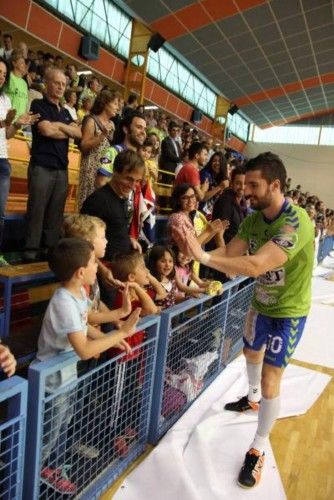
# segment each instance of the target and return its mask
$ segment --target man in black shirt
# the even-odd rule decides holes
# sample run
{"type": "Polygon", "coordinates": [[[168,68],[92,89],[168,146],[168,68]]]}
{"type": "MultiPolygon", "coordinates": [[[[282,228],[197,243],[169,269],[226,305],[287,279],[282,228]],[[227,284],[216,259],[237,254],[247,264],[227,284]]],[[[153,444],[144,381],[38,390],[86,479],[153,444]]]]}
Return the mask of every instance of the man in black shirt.
{"type": "Polygon", "coordinates": [[[46,74],[46,93],[44,98],[34,100],[31,105],[31,112],[40,114],[40,119],[32,128],[32,140],[31,157],[28,172],[28,202],[26,218],[26,237],[24,257],[27,262],[36,260],[51,247],[55,245],[59,237],[68,187],[68,147],[69,137],[81,139],[81,130],[73,121],[68,111],[60,105],[60,101],[63,96],[66,86],[66,78],[62,71],[55,69],[49,69],[46,74]]]}
{"type": "Polygon", "coordinates": [[[241,205],[243,199],[244,193],[245,173],[240,169],[237,168],[232,171],[230,188],[224,190],[222,194],[217,199],[214,204],[212,219],[228,219],[230,224],[224,233],[224,240],[226,245],[237,233],[240,225],[245,215],[246,208],[241,205]]]}
{"type": "Polygon", "coordinates": [[[141,247],[137,241],[129,236],[128,198],[131,193],[142,180],[144,172],[144,162],[135,151],[127,150],[118,154],[115,159],[113,170],[113,175],[109,183],[92,193],[85,201],[80,212],[98,217],[106,223],[106,237],[108,241],[105,257],[106,260],[111,260],[116,254],[120,253],[129,252],[132,248],[141,252],[141,247]]]}
{"type": "MultiPolygon", "coordinates": [[[[81,213],[98,217],[106,223],[106,237],[108,241],[105,256],[106,261],[111,261],[116,254],[126,253],[133,249],[141,252],[141,247],[137,240],[129,236],[129,225],[128,202],[129,196],[143,178],[145,166],[144,162],[136,152],[130,150],[126,150],[118,154],[115,159],[113,169],[113,175],[110,181],[106,185],[92,193],[84,202],[81,209],[81,213]]],[[[111,307],[113,297],[110,288],[106,285],[114,283],[112,277],[104,275],[105,279],[100,282],[102,300],[111,307]]]]}
{"type": "MultiPolygon", "coordinates": [[[[212,216],[212,220],[219,219],[223,220],[225,219],[229,221],[230,225],[225,231],[223,237],[226,244],[234,238],[242,221],[246,214],[246,206],[242,206],[242,202],[244,199],[244,192],[245,174],[242,169],[237,168],[232,171],[230,188],[224,190],[222,194],[217,199],[214,204],[212,216]]],[[[213,278],[225,282],[230,279],[225,274],[218,271],[213,271],[213,278]]],[[[211,250],[215,248],[214,242],[208,245],[208,250],[211,250]]]]}

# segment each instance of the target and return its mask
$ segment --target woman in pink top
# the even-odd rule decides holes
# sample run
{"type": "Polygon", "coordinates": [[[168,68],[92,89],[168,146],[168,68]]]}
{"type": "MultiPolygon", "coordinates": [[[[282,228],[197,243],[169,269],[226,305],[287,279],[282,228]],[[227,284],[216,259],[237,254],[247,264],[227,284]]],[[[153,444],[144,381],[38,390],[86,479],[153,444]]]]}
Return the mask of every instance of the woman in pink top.
{"type": "Polygon", "coordinates": [[[184,233],[191,233],[196,236],[200,244],[203,245],[215,237],[218,245],[222,238],[221,232],[223,231],[224,227],[222,220],[218,219],[210,223],[207,223],[205,228],[200,233],[196,233],[194,219],[200,215],[201,215],[197,210],[197,201],[194,188],[189,184],[179,184],[174,189],[172,195],[172,201],[174,208],[173,212],[169,218],[167,227],[169,242],[172,245],[178,246],[178,242],[173,240],[172,235],[172,229],[176,227],[184,233]]]}

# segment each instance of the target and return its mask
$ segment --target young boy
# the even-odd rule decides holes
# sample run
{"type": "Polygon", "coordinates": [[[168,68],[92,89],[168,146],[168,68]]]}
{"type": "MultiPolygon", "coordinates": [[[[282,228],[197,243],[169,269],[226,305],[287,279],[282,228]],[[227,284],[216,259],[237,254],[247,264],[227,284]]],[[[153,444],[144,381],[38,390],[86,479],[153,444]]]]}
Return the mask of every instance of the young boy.
{"type": "MultiPolygon", "coordinates": [[[[63,225],[63,232],[65,237],[81,238],[87,240],[93,245],[95,253],[99,266],[103,266],[99,260],[104,257],[107,243],[107,240],[105,235],[106,225],[100,218],[83,214],[75,214],[65,217],[63,225]]],[[[107,323],[112,323],[119,327],[120,322],[119,320],[129,315],[131,311],[131,305],[128,292],[128,289],[123,288],[121,296],[122,298],[119,309],[111,310],[100,300],[100,290],[97,279],[96,279],[93,285],[87,288],[88,295],[91,302],[88,315],[88,323],[95,326],[107,323]]]]}
{"type": "MultiPolygon", "coordinates": [[[[121,329],[105,334],[87,323],[88,307],[88,300],[84,289],[85,285],[91,285],[96,281],[97,265],[93,245],[87,241],[75,238],[67,238],[61,240],[49,254],[49,266],[61,283],[60,288],[56,290],[48,306],[43,322],[38,342],[37,360],[44,361],[52,358],[61,353],[73,351],[82,359],[89,359],[114,346],[127,352],[132,351],[125,339],[129,337],[134,333],[139,317],[140,309],[135,310],[123,324],[121,329]]],[[[66,446],[66,432],[73,414],[73,407],[75,403],[75,389],[62,392],[45,404],[45,423],[43,431],[42,463],[41,480],[60,493],[75,493],[77,486],[64,476],[58,462],[65,460],[66,446]],[[57,443],[57,457],[52,459],[52,453],[57,443]],[[61,454],[60,440],[64,446],[61,454]]],[[[77,363],[75,358],[73,364],[48,376],[46,380],[46,392],[51,394],[60,389],[64,384],[77,378],[77,363]]]]}
{"type": "Polygon", "coordinates": [[[138,153],[140,157],[144,160],[145,164],[144,183],[149,181],[153,186],[157,182],[158,178],[158,169],[156,161],[152,157],[153,148],[154,144],[151,138],[146,138],[142,146],[139,147],[138,153]]]}
{"type": "MultiPolygon", "coordinates": [[[[132,348],[132,352],[123,356],[115,366],[115,392],[113,404],[114,409],[113,413],[114,417],[113,424],[115,437],[114,442],[114,450],[120,456],[124,456],[129,452],[128,444],[136,437],[139,424],[140,414],[140,375],[145,362],[143,349],[137,347],[145,340],[145,331],[139,331],[128,340],[132,348]],[[122,421],[119,419],[122,414],[122,421]]],[[[150,285],[157,297],[165,298],[166,292],[158,281],[151,275],[146,267],[143,256],[134,251],[129,253],[120,255],[113,260],[112,265],[114,276],[121,281],[128,282],[132,310],[141,307],[141,315],[158,314],[161,310],[155,304],[149,293],[145,288],[150,285]]],[[[122,352],[117,348],[113,348],[108,351],[111,358],[118,355],[122,352]]],[[[115,308],[119,305],[122,297],[118,291],[115,302],[115,308]]]]}

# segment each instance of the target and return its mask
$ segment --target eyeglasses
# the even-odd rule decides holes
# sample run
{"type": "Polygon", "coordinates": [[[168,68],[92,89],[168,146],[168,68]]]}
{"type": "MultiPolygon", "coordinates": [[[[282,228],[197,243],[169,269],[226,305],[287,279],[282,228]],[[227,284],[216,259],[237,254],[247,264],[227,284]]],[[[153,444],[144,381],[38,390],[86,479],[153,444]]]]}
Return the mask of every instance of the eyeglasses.
{"type": "Polygon", "coordinates": [[[196,195],[194,194],[190,195],[185,195],[181,196],[181,200],[184,201],[191,201],[196,199],[196,195]]]}

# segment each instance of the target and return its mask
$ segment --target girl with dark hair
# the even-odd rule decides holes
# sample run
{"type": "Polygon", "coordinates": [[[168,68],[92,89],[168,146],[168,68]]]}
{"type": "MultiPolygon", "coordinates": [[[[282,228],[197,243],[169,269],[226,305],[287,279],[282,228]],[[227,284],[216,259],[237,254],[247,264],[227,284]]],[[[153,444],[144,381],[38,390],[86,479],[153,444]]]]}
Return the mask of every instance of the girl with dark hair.
{"type": "Polygon", "coordinates": [[[114,125],[111,119],[117,114],[119,107],[119,100],[120,96],[119,92],[113,92],[105,90],[98,95],[95,100],[89,116],[85,117],[82,126],[82,138],[80,144],[80,148],[82,155],[80,169],[78,193],[78,211],[87,197],[97,188],[104,184],[97,174],[97,170],[99,166],[98,160],[101,156],[102,151],[109,147],[112,142],[114,130],[114,125]]]}
{"type": "MultiPolygon", "coordinates": [[[[9,98],[4,92],[4,86],[7,82],[9,78],[9,70],[7,62],[4,59],[0,58],[0,251],[1,248],[4,230],[5,214],[5,210],[9,191],[10,183],[11,166],[8,161],[8,157],[7,140],[14,136],[19,129],[23,126],[33,124],[39,117],[38,113],[34,115],[27,113],[23,114],[14,121],[16,110],[11,108],[11,103],[9,98]]],[[[2,255],[0,253],[0,267],[4,266],[8,264],[2,255]]]]}
{"type": "Polygon", "coordinates": [[[157,245],[150,250],[148,261],[148,267],[152,276],[156,278],[161,284],[167,294],[165,298],[160,300],[155,299],[155,303],[163,309],[173,306],[177,301],[179,293],[175,278],[175,256],[173,250],[167,246],[157,245]]]}
{"type": "Polygon", "coordinates": [[[227,164],[226,160],[222,152],[215,152],[211,157],[208,163],[200,172],[200,180],[202,185],[208,179],[209,186],[207,194],[213,195],[206,201],[200,203],[199,207],[209,221],[212,219],[213,206],[215,201],[218,197],[229,185],[229,180],[227,164]]]}

